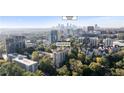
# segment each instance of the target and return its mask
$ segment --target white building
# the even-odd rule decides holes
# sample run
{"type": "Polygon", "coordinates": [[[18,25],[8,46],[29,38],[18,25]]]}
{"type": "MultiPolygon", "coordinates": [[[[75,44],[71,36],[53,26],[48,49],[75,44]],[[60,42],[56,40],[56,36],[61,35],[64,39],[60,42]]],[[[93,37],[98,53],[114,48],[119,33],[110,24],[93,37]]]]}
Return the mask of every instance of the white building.
{"type": "Polygon", "coordinates": [[[103,42],[106,47],[111,46],[113,46],[113,40],[109,38],[107,38],[103,40],[103,42]]]}
{"type": "Polygon", "coordinates": [[[6,59],[10,62],[12,62],[13,59],[17,57],[20,57],[27,58],[27,56],[15,53],[11,54],[7,54],[7,58],[9,59],[6,59]]]}
{"type": "Polygon", "coordinates": [[[68,51],[67,49],[63,50],[55,51],[53,53],[53,60],[55,67],[59,67],[62,66],[63,62],[66,61],[66,55],[68,51]]]}
{"type": "Polygon", "coordinates": [[[49,40],[44,39],[43,41],[43,45],[48,46],[51,44],[49,40]]]}
{"type": "Polygon", "coordinates": [[[113,46],[118,46],[123,47],[124,45],[124,40],[118,40],[113,42],[113,46]]]}
{"type": "Polygon", "coordinates": [[[17,57],[11,60],[16,63],[27,71],[35,72],[37,70],[38,66],[38,62],[30,60],[26,58],[24,58],[20,56],[17,57]]]}
{"type": "Polygon", "coordinates": [[[82,44],[84,42],[84,38],[86,37],[79,37],[78,39],[80,44],[82,44]]]}
{"type": "Polygon", "coordinates": [[[8,60],[9,62],[13,62],[18,64],[20,66],[27,71],[35,72],[36,71],[38,66],[38,62],[27,59],[28,58],[24,55],[22,55],[15,53],[11,54],[4,54],[3,56],[4,60],[8,60]]]}
{"type": "Polygon", "coordinates": [[[62,63],[66,61],[66,55],[68,52],[68,48],[63,49],[59,48],[58,47],[55,51],[54,49],[52,53],[51,53],[40,51],[39,52],[40,57],[41,56],[45,56],[45,55],[50,57],[51,58],[55,68],[56,66],[58,68],[64,64],[62,63]]]}
{"type": "Polygon", "coordinates": [[[36,47],[36,44],[32,42],[30,41],[32,40],[26,40],[25,42],[26,48],[32,47],[36,47]]]}
{"type": "Polygon", "coordinates": [[[79,37],[78,39],[80,44],[87,43],[91,45],[89,46],[97,46],[98,44],[98,37],[86,37],[88,38],[84,37],[79,37]]]}
{"type": "Polygon", "coordinates": [[[70,47],[71,46],[71,42],[65,41],[62,42],[61,40],[60,42],[56,42],[56,46],[59,47],[70,47]]]}
{"type": "Polygon", "coordinates": [[[90,45],[93,46],[98,46],[98,38],[96,37],[90,37],[90,45]]]}
{"type": "Polygon", "coordinates": [[[53,58],[53,53],[43,52],[45,51],[39,51],[39,56],[45,56],[46,55],[50,57],[51,58],[53,58]]]}

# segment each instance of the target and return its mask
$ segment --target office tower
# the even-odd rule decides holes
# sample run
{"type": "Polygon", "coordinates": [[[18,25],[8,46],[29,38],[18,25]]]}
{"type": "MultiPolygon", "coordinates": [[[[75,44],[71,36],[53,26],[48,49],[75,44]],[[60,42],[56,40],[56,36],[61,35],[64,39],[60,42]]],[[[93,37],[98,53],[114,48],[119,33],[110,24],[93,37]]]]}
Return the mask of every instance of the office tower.
{"type": "Polygon", "coordinates": [[[61,29],[58,33],[58,40],[56,41],[63,41],[64,39],[64,31],[62,30],[61,29]]]}
{"type": "Polygon", "coordinates": [[[25,48],[25,37],[23,36],[11,36],[5,39],[5,46],[6,52],[7,54],[12,53],[22,53],[22,52],[25,48]]]}
{"type": "Polygon", "coordinates": [[[49,39],[50,43],[54,43],[58,41],[58,31],[56,30],[52,30],[51,32],[50,30],[49,39]]]}
{"type": "Polygon", "coordinates": [[[98,29],[98,25],[96,24],[95,23],[95,28],[93,29],[97,30],[98,29]]]}
{"type": "Polygon", "coordinates": [[[88,26],[87,29],[87,31],[94,31],[94,26],[88,26]]]}

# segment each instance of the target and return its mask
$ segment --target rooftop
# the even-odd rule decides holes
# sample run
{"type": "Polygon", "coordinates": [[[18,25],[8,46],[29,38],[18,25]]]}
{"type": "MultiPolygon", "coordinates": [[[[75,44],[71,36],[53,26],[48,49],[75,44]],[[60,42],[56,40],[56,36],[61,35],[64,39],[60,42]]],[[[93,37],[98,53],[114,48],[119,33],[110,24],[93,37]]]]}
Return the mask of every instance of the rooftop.
{"type": "Polygon", "coordinates": [[[13,59],[13,60],[18,62],[29,66],[37,63],[36,61],[30,60],[26,58],[21,57],[17,57],[13,59]]]}

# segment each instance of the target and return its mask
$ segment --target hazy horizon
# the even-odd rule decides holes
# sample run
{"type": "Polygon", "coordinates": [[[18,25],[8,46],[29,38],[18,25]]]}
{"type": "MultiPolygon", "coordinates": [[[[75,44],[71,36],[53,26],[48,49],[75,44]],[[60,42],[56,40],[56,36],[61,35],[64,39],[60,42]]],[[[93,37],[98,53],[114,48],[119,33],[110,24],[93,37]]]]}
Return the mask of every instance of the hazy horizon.
{"type": "Polygon", "coordinates": [[[62,16],[0,16],[0,28],[52,28],[53,26],[57,26],[58,24],[62,24],[66,25],[67,23],[72,24],[78,26],[82,26],[80,27],[91,25],[98,24],[98,26],[108,28],[117,28],[124,27],[124,16],[77,16],[77,20],[67,21],[69,20],[62,20],[62,16]]]}

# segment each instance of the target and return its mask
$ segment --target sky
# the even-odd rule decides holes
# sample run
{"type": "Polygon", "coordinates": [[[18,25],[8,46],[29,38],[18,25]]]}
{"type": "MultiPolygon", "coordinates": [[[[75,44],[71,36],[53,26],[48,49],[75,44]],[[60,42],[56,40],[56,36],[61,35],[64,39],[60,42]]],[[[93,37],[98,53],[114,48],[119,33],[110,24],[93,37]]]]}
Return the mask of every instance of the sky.
{"type": "Polygon", "coordinates": [[[70,20],[72,21],[67,20],[63,20],[62,17],[63,16],[0,16],[0,28],[46,28],[56,26],[59,24],[66,24],[68,23],[73,24],[79,26],[83,26],[94,25],[96,24],[101,27],[124,27],[124,16],[77,16],[77,20],[70,20]]]}

